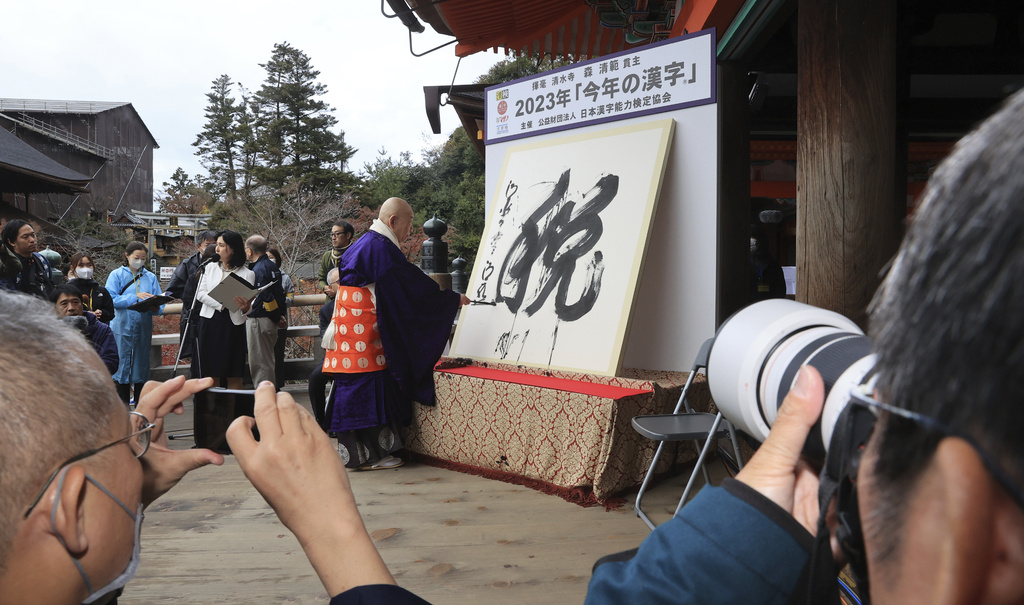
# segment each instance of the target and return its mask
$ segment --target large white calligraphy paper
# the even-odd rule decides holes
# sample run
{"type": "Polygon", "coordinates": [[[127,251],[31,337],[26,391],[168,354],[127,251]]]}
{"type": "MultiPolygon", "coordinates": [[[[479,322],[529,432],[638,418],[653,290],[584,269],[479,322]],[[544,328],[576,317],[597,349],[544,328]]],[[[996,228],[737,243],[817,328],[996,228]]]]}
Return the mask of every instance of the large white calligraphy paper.
{"type": "Polygon", "coordinates": [[[464,306],[451,355],[615,376],[620,369],[622,352],[656,207],[675,121],[667,119],[584,134],[571,135],[509,148],[499,182],[490,204],[489,220],[474,265],[467,295],[474,300],[493,304],[464,306]]]}

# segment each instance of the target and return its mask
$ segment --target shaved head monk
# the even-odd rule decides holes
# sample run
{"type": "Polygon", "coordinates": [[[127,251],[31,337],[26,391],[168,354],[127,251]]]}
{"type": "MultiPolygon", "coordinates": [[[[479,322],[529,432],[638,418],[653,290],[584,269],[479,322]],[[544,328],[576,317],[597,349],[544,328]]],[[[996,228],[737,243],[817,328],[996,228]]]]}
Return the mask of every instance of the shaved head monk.
{"type": "Polygon", "coordinates": [[[411,423],[413,402],[434,405],[433,366],[444,350],[457,309],[470,299],[451,290],[444,290],[404,256],[399,246],[412,233],[414,213],[409,203],[400,198],[389,198],[382,205],[369,231],[349,247],[338,263],[339,280],[333,316],[323,338],[325,353],[323,372],[334,377],[335,387],[333,413],[327,421],[331,431],[337,433],[338,450],[348,469],[376,470],[400,467],[404,462],[393,454],[403,447],[398,427],[411,423]]]}

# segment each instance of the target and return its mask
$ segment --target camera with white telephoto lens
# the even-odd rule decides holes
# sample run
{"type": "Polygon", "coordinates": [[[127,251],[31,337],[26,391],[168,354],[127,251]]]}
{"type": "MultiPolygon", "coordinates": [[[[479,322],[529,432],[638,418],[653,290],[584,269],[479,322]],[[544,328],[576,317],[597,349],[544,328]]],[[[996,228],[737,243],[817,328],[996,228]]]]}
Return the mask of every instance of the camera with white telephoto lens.
{"type": "MultiPolygon", "coordinates": [[[[825,402],[821,416],[811,430],[803,449],[804,457],[820,468],[819,507],[824,512],[835,496],[838,523],[836,537],[846,556],[863,595],[867,593],[866,564],[857,495],[856,477],[861,455],[874,427],[877,412],[874,408],[849,404],[870,399],[876,381],[875,362],[871,341],[855,323],[840,314],[786,299],[772,299],[753,304],[737,312],[721,325],[715,337],[707,362],[707,377],[713,400],[725,418],[738,428],[759,442],[766,439],[786,395],[793,387],[800,368],[807,364],[818,370],[824,382],[825,402]]],[[[818,540],[827,539],[827,531],[820,525],[818,540]]]]}

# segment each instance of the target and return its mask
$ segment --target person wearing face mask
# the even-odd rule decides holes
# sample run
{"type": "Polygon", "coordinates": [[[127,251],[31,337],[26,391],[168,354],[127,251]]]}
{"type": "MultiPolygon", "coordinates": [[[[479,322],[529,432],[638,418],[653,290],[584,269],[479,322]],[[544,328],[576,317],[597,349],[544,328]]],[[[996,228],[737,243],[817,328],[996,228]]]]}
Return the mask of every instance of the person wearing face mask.
{"type": "Polygon", "coordinates": [[[144,267],[148,253],[146,246],[139,242],[131,242],[126,246],[125,253],[126,264],[119,267],[109,274],[105,287],[111,295],[117,312],[110,325],[117,339],[120,365],[113,377],[123,401],[127,404],[131,396],[132,385],[134,385],[134,401],[138,402],[143,384],[150,378],[150,359],[153,319],[154,314],[162,313],[163,305],[146,307],[141,311],[128,308],[162,293],[158,278],[144,267]]]}
{"type": "Polygon", "coordinates": [[[193,334],[197,320],[190,318],[194,305],[195,294],[198,281],[198,274],[203,261],[210,257],[205,252],[216,245],[216,231],[207,230],[199,233],[195,238],[196,252],[185,260],[181,261],[175,269],[164,294],[176,298],[180,298],[182,302],[182,311],[179,318],[179,326],[180,342],[179,359],[189,359],[192,355],[193,334]]]}
{"type": "Polygon", "coordinates": [[[112,602],[138,570],[143,510],[190,471],[208,464],[223,464],[223,457],[207,449],[169,450],[162,420],[168,413],[183,413],[182,400],[212,384],[211,379],[186,381],[182,376],[162,384],[148,383],[136,412],[130,413],[121,405],[99,358],[76,330],[55,318],[52,309],[33,297],[0,291],[0,366],[22,368],[22,372],[0,372],[0,456],[5,470],[0,475],[0,604],[63,605],[112,602]],[[65,376],[75,375],[76,396],[69,396],[65,376]]]}
{"type": "Polygon", "coordinates": [[[109,325],[115,314],[113,300],[107,289],[95,280],[95,266],[91,255],[86,252],[79,252],[72,255],[69,265],[68,278],[68,283],[76,287],[83,295],[84,310],[93,314],[97,320],[109,325]]]}

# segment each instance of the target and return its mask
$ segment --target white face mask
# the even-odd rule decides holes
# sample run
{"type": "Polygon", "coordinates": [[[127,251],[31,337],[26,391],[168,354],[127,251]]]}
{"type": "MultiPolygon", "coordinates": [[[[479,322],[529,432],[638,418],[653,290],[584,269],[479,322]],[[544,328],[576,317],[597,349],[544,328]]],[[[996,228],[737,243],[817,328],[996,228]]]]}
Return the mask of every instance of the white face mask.
{"type": "Polygon", "coordinates": [[[138,271],[144,266],[145,262],[143,259],[134,258],[130,258],[128,262],[130,268],[134,271],[138,271]]]}
{"type": "Polygon", "coordinates": [[[752,253],[757,251],[758,247],[758,240],[755,238],[750,238],[750,252],[752,253]]]}
{"type": "MultiPolygon", "coordinates": [[[[106,585],[98,589],[94,590],[91,582],[77,557],[72,557],[72,561],[78,569],[89,592],[88,596],[82,601],[83,605],[90,604],[123,587],[136,575],[140,564],[140,535],[142,521],[144,517],[142,503],[138,507],[137,512],[133,514],[130,509],[108,490],[92,477],[86,474],[86,479],[101,490],[118,504],[134,522],[134,542],[132,555],[124,571],[106,585]]],[[[56,506],[51,510],[51,528],[67,549],[62,536],[56,529],[56,506]]],[[[67,470],[65,470],[59,482],[57,490],[58,498],[62,489],[67,470]]]]}
{"type": "Polygon", "coordinates": [[[94,268],[77,267],[75,271],[77,278],[88,280],[93,278],[94,272],[94,268]]]}

